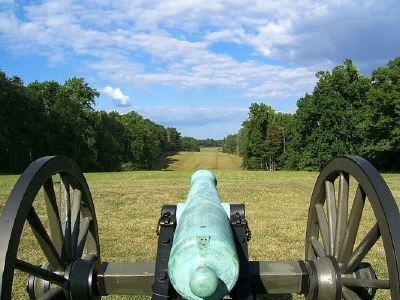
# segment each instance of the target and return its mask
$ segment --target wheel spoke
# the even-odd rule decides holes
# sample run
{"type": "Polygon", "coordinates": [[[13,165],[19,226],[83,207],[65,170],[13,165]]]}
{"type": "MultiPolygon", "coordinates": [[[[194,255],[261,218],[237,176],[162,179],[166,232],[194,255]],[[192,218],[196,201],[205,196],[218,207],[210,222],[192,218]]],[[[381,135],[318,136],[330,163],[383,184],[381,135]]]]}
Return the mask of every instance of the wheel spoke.
{"type": "Polygon", "coordinates": [[[327,211],[328,222],[329,240],[329,244],[328,255],[333,255],[334,253],[334,247],[336,227],[337,215],[336,200],[334,187],[334,183],[326,179],[325,184],[325,191],[326,195],[327,211]]]}
{"type": "Polygon", "coordinates": [[[368,279],[352,278],[343,277],[342,280],[342,284],[347,287],[361,287],[366,288],[385,289],[390,289],[390,285],[389,280],[372,279],[368,279]]]}
{"type": "Polygon", "coordinates": [[[50,226],[50,230],[53,243],[59,254],[63,253],[63,244],[64,246],[62,230],[60,221],[60,217],[57,204],[57,200],[54,188],[53,181],[50,176],[43,185],[46,205],[47,213],[49,221],[50,226]]]}
{"type": "Polygon", "coordinates": [[[340,173],[339,184],[338,207],[338,214],[336,226],[335,244],[334,251],[334,255],[337,259],[339,255],[340,245],[342,244],[346,229],[348,213],[348,209],[349,187],[349,173],[340,173]]]}
{"type": "Polygon", "coordinates": [[[48,234],[36,212],[32,206],[28,214],[27,220],[41,248],[43,252],[51,266],[55,270],[60,270],[63,268],[61,258],[48,234]]]}
{"type": "Polygon", "coordinates": [[[53,287],[50,288],[50,289],[37,299],[38,300],[46,300],[57,299],[60,294],[62,293],[63,289],[61,287],[57,286],[53,287]]]}
{"type": "Polygon", "coordinates": [[[324,249],[318,240],[314,237],[313,237],[310,239],[311,245],[317,257],[318,258],[322,258],[326,256],[324,249]]]}
{"type": "Polygon", "coordinates": [[[76,256],[78,258],[82,257],[86,242],[90,227],[92,222],[91,218],[85,218],[83,221],[79,234],[78,241],[76,256]]]}
{"type": "Polygon", "coordinates": [[[69,175],[60,173],[61,180],[60,183],[60,215],[62,231],[63,233],[66,252],[67,257],[70,258],[72,257],[71,248],[71,221],[70,198],[70,188],[69,175]]]}
{"type": "Polygon", "coordinates": [[[399,209],[391,192],[384,179],[375,167],[366,160],[357,156],[342,156],[331,160],[321,171],[316,181],[312,194],[308,215],[305,245],[305,259],[309,263],[308,267],[313,268],[311,262],[314,261],[317,267],[313,280],[323,283],[335,273],[337,278],[336,282],[341,286],[339,291],[334,292],[331,285],[318,284],[318,291],[310,284],[309,295],[317,294],[328,299],[330,295],[347,300],[368,299],[374,297],[377,289],[385,289],[383,298],[400,299],[400,237],[398,233],[400,226],[399,209]],[[330,227],[334,219],[334,204],[336,204],[336,217],[334,246],[329,244],[334,231],[330,227]],[[383,265],[370,256],[375,253],[384,260],[383,265]],[[332,267],[327,267],[322,263],[329,258],[332,262],[332,267]],[[317,255],[322,255],[321,246],[327,257],[320,259],[317,255]],[[322,266],[316,263],[318,258],[322,266]],[[333,248],[333,254],[329,253],[333,248]]]}
{"type": "Polygon", "coordinates": [[[359,185],[357,189],[353,204],[346,229],[345,235],[342,246],[340,250],[338,260],[339,264],[343,264],[343,262],[348,260],[353,250],[357,234],[366,197],[365,193],[360,185],[359,185]]]}
{"type": "Polygon", "coordinates": [[[2,211],[0,229],[0,299],[10,299],[17,294],[21,294],[21,280],[28,275],[30,296],[42,300],[56,299],[68,297],[70,286],[69,279],[72,267],[78,259],[77,254],[84,260],[89,257],[92,263],[100,262],[100,249],[97,224],[94,206],[89,187],[85,178],[78,165],[70,159],[63,156],[48,156],[39,159],[32,163],[23,173],[15,184],[2,211]],[[34,291],[36,284],[42,285],[41,291],[34,291]],[[39,256],[33,256],[30,252],[34,247],[39,256]]]}
{"type": "Polygon", "coordinates": [[[347,263],[344,263],[343,266],[344,273],[347,273],[352,272],[358,267],[369,251],[380,237],[380,233],[379,228],[377,222],[371,229],[350,257],[347,263]]]}
{"type": "Polygon", "coordinates": [[[71,242],[72,246],[71,250],[73,257],[76,257],[76,253],[77,249],[79,235],[80,229],[80,209],[82,197],[82,193],[80,190],[76,189],[75,188],[74,193],[71,214],[72,231],[71,242]]]}
{"type": "Polygon", "coordinates": [[[330,248],[329,243],[329,232],[328,225],[326,217],[322,204],[317,204],[315,207],[316,210],[319,227],[323,243],[325,249],[329,251],[330,248]]]}
{"type": "Polygon", "coordinates": [[[63,285],[66,280],[63,276],[42,268],[40,266],[36,266],[22,260],[17,259],[16,261],[15,268],[21,271],[50,282],[55,284],[61,287],[63,287],[63,285]]]}

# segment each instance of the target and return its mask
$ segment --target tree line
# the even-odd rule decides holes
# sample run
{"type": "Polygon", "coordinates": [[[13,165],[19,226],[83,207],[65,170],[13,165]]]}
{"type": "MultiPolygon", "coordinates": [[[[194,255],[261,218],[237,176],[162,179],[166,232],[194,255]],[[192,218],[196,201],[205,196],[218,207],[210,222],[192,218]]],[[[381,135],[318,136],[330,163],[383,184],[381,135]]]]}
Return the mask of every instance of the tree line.
{"type": "Polygon", "coordinates": [[[24,170],[31,162],[40,157],[48,155],[64,155],[76,160],[83,170],[88,171],[148,170],[157,168],[159,160],[163,153],[183,150],[190,151],[200,151],[201,142],[190,137],[184,137],[173,127],[165,127],[145,118],[133,111],[122,115],[117,112],[94,111],[95,99],[99,96],[99,92],[92,88],[81,78],[71,78],[61,84],[55,81],[33,82],[25,86],[18,76],[7,77],[5,73],[0,71],[0,173],[18,173],[24,170]]]}
{"type": "Polygon", "coordinates": [[[81,78],[71,78],[61,84],[55,81],[33,82],[25,86],[18,76],[7,77],[5,73],[0,71],[0,173],[18,173],[24,170],[28,164],[39,157],[47,155],[65,155],[77,161],[84,171],[148,170],[157,168],[160,157],[166,152],[181,151],[200,151],[200,147],[222,147],[223,152],[242,155],[244,169],[289,170],[320,170],[331,158],[342,155],[359,155],[369,160],[381,171],[400,171],[400,56],[373,71],[371,78],[361,75],[351,59],[346,59],[343,64],[335,67],[332,71],[319,71],[316,75],[318,80],[312,93],[304,95],[297,102],[298,109],[295,114],[277,112],[271,107],[263,103],[253,103],[249,108],[249,114],[238,133],[225,137],[222,141],[210,139],[200,140],[190,137],[182,137],[176,128],[159,125],[133,111],[122,115],[117,112],[94,111],[95,100],[100,94],[81,78]]]}
{"type": "Polygon", "coordinates": [[[358,155],[367,159],[382,171],[400,172],[400,56],[373,71],[371,77],[367,77],[361,74],[351,59],[346,59],[343,64],[335,67],[332,72],[328,71],[319,71],[316,75],[318,80],[312,93],[304,95],[297,102],[297,111],[293,114],[286,114],[277,112],[271,107],[262,103],[254,103],[250,106],[248,119],[243,122],[242,127],[237,134],[227,136],[222,142],[223,152],[240,154],[243,158],[243,168],[248,169],[261,169],[274,170],[278,169],[299,170],[320,170],[331,158],[343,155],[358,155]]]}

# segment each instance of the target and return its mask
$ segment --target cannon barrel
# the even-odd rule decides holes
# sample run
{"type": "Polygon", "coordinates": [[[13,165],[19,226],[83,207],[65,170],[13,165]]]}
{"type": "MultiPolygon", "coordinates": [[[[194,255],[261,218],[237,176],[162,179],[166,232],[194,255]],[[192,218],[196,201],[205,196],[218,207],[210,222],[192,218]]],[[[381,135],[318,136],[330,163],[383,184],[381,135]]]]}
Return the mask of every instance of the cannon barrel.
{"type": "Polygon", "coordinates": [[[229,219],[223,207],[216,187],[217,181],[212,172],[205,170],[200,170],[193,174],[190,181],[190,188],[184,209],[178,218],[168,265],[168,274],[175,289],[180,295],[188,299],[220,299],[231,291],[235,285],[239,275],[239,263],[229,219]]]}

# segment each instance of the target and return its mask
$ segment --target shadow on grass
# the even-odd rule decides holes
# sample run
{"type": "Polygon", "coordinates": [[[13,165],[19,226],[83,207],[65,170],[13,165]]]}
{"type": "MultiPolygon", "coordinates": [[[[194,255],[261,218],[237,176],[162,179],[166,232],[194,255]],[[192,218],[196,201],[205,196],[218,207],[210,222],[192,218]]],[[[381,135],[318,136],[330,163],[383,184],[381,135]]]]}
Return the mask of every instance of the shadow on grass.
{"type": "Polygon", "coordinates": [[[169,166],[173,163],[179,160],[171,157],[175,156],[179,153],[176,151],[170,151],[172,152],[167,152],[163,153],[155,167],[155,170],[162,171],[174,171],[169,169],[169,166]]]}

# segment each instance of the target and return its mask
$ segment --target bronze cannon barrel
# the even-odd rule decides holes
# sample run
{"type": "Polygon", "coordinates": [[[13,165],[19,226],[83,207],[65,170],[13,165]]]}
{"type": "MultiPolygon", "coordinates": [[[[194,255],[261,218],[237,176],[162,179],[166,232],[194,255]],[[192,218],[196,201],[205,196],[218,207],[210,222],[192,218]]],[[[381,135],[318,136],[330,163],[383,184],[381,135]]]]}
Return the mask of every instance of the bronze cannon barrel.
{"type": "Polygon", "coordinates": [[[190,299],[220,299],[231,291],[237,282],[239,271],[239,263],[229,219],[223,207],[216,186],[217,180],[211,171],[201,170],[193,174],[191,178],[191,187],[186,202],[185,207],[178,220],[168,265],[168,273],[175,290],[184,297],[190,299]]]}

